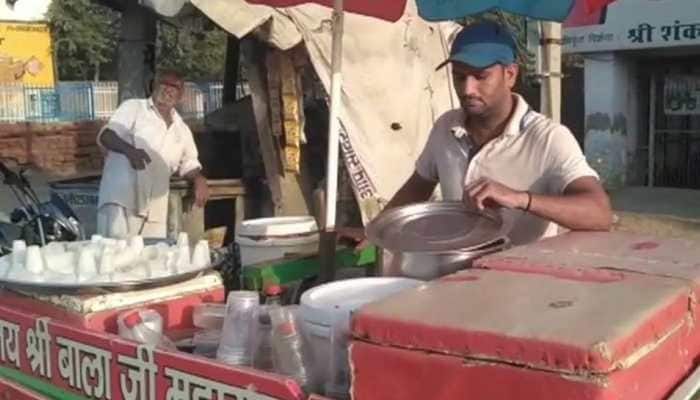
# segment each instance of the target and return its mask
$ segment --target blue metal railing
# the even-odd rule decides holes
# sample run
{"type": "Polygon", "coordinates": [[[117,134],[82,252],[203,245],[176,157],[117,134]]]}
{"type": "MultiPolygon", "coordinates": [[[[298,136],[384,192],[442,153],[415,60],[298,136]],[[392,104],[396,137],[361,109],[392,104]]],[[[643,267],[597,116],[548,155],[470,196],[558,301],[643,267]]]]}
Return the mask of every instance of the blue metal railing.
{"type": "MultiPolygon", "coordinates": [[[[117,82],[60,82],[53,86],[38,86],[19,84],[0,85],[0,122],[67,122],[84,120],[107,119],[118,106],[117,82]]],[[[221,107],[223,87],[219,81],[200,84],[188,82],[179,111],[186,118],[199,119],[221,107]]],[[[239,86],[236,91],[239,98],[249,93],[246,86],[239,86]]]]}

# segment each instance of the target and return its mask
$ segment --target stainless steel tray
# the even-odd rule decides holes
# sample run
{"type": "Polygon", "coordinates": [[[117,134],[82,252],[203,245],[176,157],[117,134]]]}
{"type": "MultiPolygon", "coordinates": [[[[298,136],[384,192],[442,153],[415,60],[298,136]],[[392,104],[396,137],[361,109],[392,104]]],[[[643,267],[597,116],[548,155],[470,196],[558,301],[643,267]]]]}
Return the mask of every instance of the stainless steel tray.
{"type": "Polygon", "coordinates": [[[503,218],[499,212],[490,210],[481,212],[468,209],[460,202],[425,202],[406,206],[386,211],[368,225],[366,229],[366,233],[369,240],[376,245],[391,251],[433,253],[455,251],[468,251],[496,241],[505,235],[503,218]]]}
{"type": "Polygon", "coordinates": [[[141,290],[170,285],[195,278],[214,268],[210,266],[196,270],[193,270],[174,275],[148,279],[119,282],[113,282],[95,283],[91,282],[83,284],[76,283],[64,284],[60,284],[48,282],[33,282],[12,280],[0,277],[0,287],[16,291],[50,295],[67,294],[73,295],[86,294],[100,294],[141,290]]]}

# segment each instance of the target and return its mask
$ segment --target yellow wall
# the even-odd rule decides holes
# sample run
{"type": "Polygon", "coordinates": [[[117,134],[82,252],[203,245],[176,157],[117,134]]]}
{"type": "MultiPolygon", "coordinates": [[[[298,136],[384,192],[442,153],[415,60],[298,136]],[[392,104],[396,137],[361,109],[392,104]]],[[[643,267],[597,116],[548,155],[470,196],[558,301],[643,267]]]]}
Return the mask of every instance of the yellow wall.
{"type": "Polygon", "coordinates": [[[9,22],[0,22],[0,84],[7,83],[23,83],[33,85],[50,86],[54,85],[54,69],[52,55],[50,30],[47,24],[43,23],[9,22]]]}

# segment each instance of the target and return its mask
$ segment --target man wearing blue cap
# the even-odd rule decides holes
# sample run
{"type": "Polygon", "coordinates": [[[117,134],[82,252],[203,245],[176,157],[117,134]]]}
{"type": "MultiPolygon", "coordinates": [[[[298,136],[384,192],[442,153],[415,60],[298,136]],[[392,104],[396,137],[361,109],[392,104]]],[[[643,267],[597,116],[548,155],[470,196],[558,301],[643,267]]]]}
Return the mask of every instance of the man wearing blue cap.
{"type": "Polygon", "coordinates": [[[425,147],[416,164],[415,172],[394,196],[385,209],[428,200],[439,182],[444,200],[464,201],[467,206],[482,209],[489,207],[500,208],[513,226],[508,236],[514,244],[523,244],[558,234],[560,226],[573,230],[608,230],[613,219],[609,199],[599,182],[597,174],[588,164],[575,138],[567,128],[532,110],[522,97],[512,92],[518,76],[515,41],[507,29],[493,22],[481,22],[466,27],[455,37],[449,58],[439,68],[451,64],[453,82],[461,107],[443,114],[435,123],[425,147]]]}

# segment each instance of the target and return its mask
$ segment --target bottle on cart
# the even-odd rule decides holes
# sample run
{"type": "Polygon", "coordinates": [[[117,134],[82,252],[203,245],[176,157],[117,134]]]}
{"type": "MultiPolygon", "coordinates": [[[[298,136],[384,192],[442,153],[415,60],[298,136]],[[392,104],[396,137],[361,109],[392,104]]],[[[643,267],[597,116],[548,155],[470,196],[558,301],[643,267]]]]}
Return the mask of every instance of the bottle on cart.
{"type": "Polygon", "coordinates": [[[272,352],[272,326],[269,312],[271,309],[281,307],[281,296],[284,289],[278,285],[271,285],[266,288],[265,293],[265,300],[264,305],[260,308],[257,320],[258,322],[257,337],[253,363],[254,367],[261,370],[273,372],[274,368],[272,352]]]}

